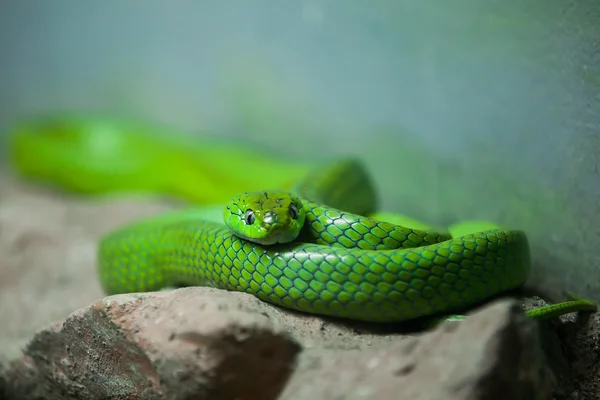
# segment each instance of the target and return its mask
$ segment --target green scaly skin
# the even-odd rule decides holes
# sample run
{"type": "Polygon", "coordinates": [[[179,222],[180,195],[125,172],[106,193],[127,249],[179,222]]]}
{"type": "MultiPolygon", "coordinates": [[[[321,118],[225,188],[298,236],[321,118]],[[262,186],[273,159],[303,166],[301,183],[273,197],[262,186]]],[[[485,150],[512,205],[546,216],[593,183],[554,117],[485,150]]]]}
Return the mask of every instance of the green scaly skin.
{"type": "MultiPolygon", "coordinates": [[[[411,229],[363,217],[377,212],[375,191],[367,172],[355,160],[342,160],[311,172],[307,166],[278,161],[252,150],[207,142],[197,144],[166,139],[172,132],[134,121],[64,115],[28,120],[14,127],[9,153],[12,164],[22,176],[56,185],[77,193],[101,194],[128,191],[169,194],[197,203],[209,204],[222,203],[233,193],[262,186],[291,190],[300,196],[297,200],[283,192],[269,191],[281,204],[261,198],[264,192],[242,194],[234,198],[224,216],[226,221],[216,219],[205,209],[171,213],[124,227],[103,237],[99,247],[98,261],[100,280],[108,294],[155,290],[178,285],[207,285],[250,293],[265,301],[306,312],[370,321],[390,322],[460,311],[495,295],[521,286],[529,275],[530,264],[527,240],[524,232],[496,229],[453,237],[444,232],[411,229]],[[276,210],[278,225],[260,231],[244,225],[239,215],[249,207],[257,211],[255,227],[263,226],[266,212],[276,210]],[[296,220],[290,220],[289,204],[302,203],[296,220]],[[272,244],[294,239],[294,243],[272,244]]],[[[596,311],[596,304],[587,300],[575,300],[529,311],[527,315],[536,318],[547,318],[575,311],[596,311]]]]}
{"type": "Polygon", "coordinates": [[[561,316],[562,315],[574,312],[582,311],[587,312],[597,312],[597,304],[587,299],[580,298],[570,295],[569,294],[570,301],[563,302],[542,307],[526,311],[527,316],[538,319],[548,319],[561,316]]]}
{"type": "MultiPolygon", "coordinates": [[[[102,240],[99,251],[99,270],[103,287],[109,294],[156,290],[169,286],[207,286],[250,293],[264,301],[303,312],[373,322],[401,322],[425,316],[444,314],[466,309],[494,296],[520,287],[527,279],[531,267],[527,236],[518,230],[492,230],[454,238],[445,233],[415,230],[364,217],[306,199],[321,192],[306,190],[299,198],[284,191],[247,192],[234,197],[223,212],[226,225],[199,219],[145,225],[141,230],[135,226],[110,234],[102,240]],[[251,210],[255,220],[248,224],[247,210],[251,210]],[[293,243],[272,244],[281,240],[293,243]],[[299,212],[289,212],[293,205],[299,212]],[[264,220],[270,212],[270,223],[264,220]]],[[[324,182],[343,182],[338,191],[349,193],[353,181],[332,179],[332,174],[359,176],[360,163],[349,161],[334,164],[329,170],[321,169],[322,179],[314,175],[307,178],[312,184],[301,182],[298,187],[320,188],[324,182]]],[[[590,303],[572,302],[546,307],[527,314],[533,317],[542,318],[590,308],[590,303]]],[[[375,206],[364,201],[355,201],[350,207],[364,210],[375,206]]],[[[342,204],[346,197],[333,191],[329,201],[337,197],[342,204]]],[[[371,201],[374,195],[356,196],[371,201]]]]}

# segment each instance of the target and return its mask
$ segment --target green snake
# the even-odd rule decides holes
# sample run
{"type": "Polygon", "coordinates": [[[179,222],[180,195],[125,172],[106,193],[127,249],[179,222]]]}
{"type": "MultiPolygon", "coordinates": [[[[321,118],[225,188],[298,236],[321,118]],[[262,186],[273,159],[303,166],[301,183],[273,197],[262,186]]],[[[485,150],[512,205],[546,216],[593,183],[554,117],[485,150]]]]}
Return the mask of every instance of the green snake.
{"type": "MultiPolygon", "coordinates": [[[[98,269],[101,285],[107,294],[150,291],[176,286],[206,286],[249,293],[266,302],[306,313],[372,322],[402,322],[424,317],[446,315],[466,310],[491,298],[521,287],[528,278],[531,267],[528,239],[524,231],[495,228],[456,236],[444,231],[411,228],[377,219],[377,196],[367,171],[358,160],[349,158],[312,168],[288,165],[279,181],[272,179],[267,184],[288,184],[285,189],[240,190],[222,206],[222,221],[207,217],[202,210],[190,210],[133,223],[106,234],[100,241],[98,251],[98,269]]],[[[171,190],[164,182],[178,180],[179,175],[156,174],[154,181],[143,173],[151,167],[193,159],[194,153],[186,153],[184,146],[127,129],[118,124],[103,125],[103,129],[93,129],[98,120],[63,120],[55,118],[41,123],[22,125],[13,133],[12,162],[23,175],[84,192],[102,193],[121,190],[151,189],[196,199],[206,199],[206,194],[190,196],[190,188],[171,190]],[[100,132],[112,134],[112,148],[98,156],[100,144],[91,139],[100,132]],[[115,161],[126,154],[135,159],[129,169],[101,163],[113,154],[115,161]],[[87,173],[83,180],[76,172],[78,167],[87,173]],[[32,147],[36,149],[37,158],[30,155],[32,147]]],[[[545,318],[576,311],[596,311],[596,305],[588,300],[576,299],[527,311],[530,317],[545,318]]],[[[194,172],[179,166],[183,184],[194,184],[194,172]]],[[[199,184],[211,183],[205,174],[197,174],[199,184]]]]}

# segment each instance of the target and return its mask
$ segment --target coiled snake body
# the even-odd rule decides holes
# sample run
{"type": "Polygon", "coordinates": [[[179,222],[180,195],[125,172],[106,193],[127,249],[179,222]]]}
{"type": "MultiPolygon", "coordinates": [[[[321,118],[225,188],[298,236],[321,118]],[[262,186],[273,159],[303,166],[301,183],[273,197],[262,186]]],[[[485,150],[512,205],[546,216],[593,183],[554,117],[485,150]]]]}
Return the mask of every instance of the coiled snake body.
{"type": "MultiPolygon", "coordinates": [[[[260,299],[283,307],[321,315],[376,322],[399,322],[425,316],[447,314],[466,309],[487,299],[524,285],[530,271],[530,254],[526,235],[522,231],[497,229],[455,237],[443,232],[412,229],[366,217],[376,210],[375,191],[364,168],[356,160],[340,160],[303,175],[290,190],[247,191],[237,195],[224,207],[223,222],[206,219],[201,212],[180,213],[178,219],[160,218],[129,225],[108,234],[101,241],[98,252],[98,271],[103,288],[109,294],[157,290],[168,286],[203,285],[253,294],[260,299]]],[[[541,317],[592,308],[591,303],[581,300],[554,305],[528,312],[530,316],[541,317]]]]}

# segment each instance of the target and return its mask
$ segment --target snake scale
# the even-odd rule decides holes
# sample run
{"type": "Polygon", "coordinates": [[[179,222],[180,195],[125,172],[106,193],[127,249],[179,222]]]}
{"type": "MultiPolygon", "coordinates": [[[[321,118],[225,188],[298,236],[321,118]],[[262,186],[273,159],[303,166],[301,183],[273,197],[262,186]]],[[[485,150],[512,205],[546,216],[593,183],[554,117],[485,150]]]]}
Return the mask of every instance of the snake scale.
{"type": "MultiPolygon", "coordinates": [[[[203,218],[202,212],[180,213],[178,219],[158,218],[127,225],[105,235],[100,242],[98,252],[98,271],[102,286],[108,294],[149,291],[175,286],[207,286],[249,293],[264,301],[297,311],[371,322],[400,322],[428,316],[445,315],[462,311],[493,297],[520,287],[526,282],[532,266],[527,236],[523,231],[495,229],[454,237],[445,232],[409,228],[368,217],[377,211],[377,198],[373,184],[366,170],[358,160],[349,158],[312,168],[294,178],[289,190],[256,188],[238,193],[224,205],[223,222],[203,218]]],[[[50,124],[41,129],[20,130],[14,136],[14,163],[27,175],[80,190],[89,183],[78,181],[57,166],[56,149],[76,148],[76,168],[89,167],[94,158],[93,130],[84,120],[84,129],[70,129],[50,124]],[[60,144],[41,166],[25,156],[26,144],[44,150],[60,144]]],[[[586,300],[578,299],[528,311],[529,316],[543,318],[575,311],[595,311],[596,305],[586,300]]],[[[156,157],[144,156],[147,163],[159,163],[167,157],[158,150],[156,157]]],[[[128,143],[128,131],[113,130],[123,143],[128,143]]],[[[131,173],[132,180],[149,182],[150,176],[131,173]]],[[[102,184],[110,186],[111,164],[105,164],[107,173],[102,184]]],[[[117,155],[144,150],[130,147],[113,153],[117,155]]],[[[152,143],[153,138],[147,137],[137,143],[152,143]]],[[[167,148],[158,142],[153,149],[167,148]]],[[[174,147],[181,154],[184,159],[184,149],[174,147]]],[[[121,188],[125,185],[120,181],[113,186],[121,188]]]]}

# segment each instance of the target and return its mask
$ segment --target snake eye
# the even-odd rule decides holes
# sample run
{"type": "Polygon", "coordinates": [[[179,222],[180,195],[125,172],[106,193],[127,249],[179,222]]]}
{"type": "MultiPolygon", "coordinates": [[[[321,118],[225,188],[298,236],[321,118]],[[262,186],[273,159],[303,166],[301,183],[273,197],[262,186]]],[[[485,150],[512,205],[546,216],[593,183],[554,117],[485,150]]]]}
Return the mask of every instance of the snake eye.
{"type": "Polygon", "coordinates": [[[254,213],[253,210],[249,209],[245,212],[244,217],[244,221],[246,224],[247,225],[252,225],[255,221],[256,218],[254,213]]]}
{"type": "Polygon", "coordinates": [[[297,219],[298,215],[298,210],[296,206],[292,204],[290,207],[289,211],[291,218],[296,219],[297,219]]]}

